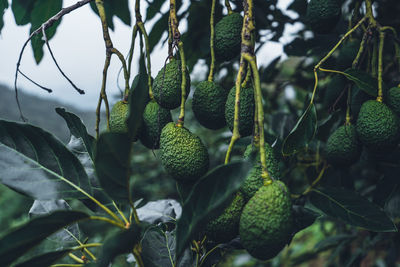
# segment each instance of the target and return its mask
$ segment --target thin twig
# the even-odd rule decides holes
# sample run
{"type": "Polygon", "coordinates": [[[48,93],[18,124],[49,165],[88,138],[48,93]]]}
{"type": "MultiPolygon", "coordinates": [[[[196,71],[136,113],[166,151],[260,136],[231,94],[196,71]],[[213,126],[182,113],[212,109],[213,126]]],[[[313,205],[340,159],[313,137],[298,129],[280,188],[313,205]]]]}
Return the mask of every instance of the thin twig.
{"type": "Polygon", "coordinates": [[[48,93],[52,93],[52,89],[45,87],[39,84],[30,78],[20,70],[18,72],[24,77],[32,83],[39,87],[40,88],[48,92],[48,93]]]}

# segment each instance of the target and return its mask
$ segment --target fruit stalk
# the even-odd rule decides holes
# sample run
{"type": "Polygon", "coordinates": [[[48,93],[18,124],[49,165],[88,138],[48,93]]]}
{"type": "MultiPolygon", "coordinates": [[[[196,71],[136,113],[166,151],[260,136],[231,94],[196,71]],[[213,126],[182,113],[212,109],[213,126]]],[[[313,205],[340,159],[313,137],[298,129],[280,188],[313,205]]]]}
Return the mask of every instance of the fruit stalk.
{"type": "Polygon", "coordinates": [[[379,46],[378,65],[378,95],[376,100],[379,102],[382,102],[383,98],[382,80],[383,64],[383,50],[384,44],[385,32],[384,31],[380,31],[379,36],[379,46]]]}
{"type": "Polygon", "coordinates": [[[215,0],[212,0],[211,12],[210,19],[210,44],[211,60],[210,69],[208,77],[208,81],[212,82],[213,81],[213,77],[215,64],[215,60],[214,43],[214,35],[215,37],[214,30],[214,23],[215,5],[215,0]]]}
{"type": "Polygon", "coordinates": [[[229,0],[225,0],[225,5],[228,11],[228,15],[232,14],[233,12],[233,11],[230,4],[229,0]]]}

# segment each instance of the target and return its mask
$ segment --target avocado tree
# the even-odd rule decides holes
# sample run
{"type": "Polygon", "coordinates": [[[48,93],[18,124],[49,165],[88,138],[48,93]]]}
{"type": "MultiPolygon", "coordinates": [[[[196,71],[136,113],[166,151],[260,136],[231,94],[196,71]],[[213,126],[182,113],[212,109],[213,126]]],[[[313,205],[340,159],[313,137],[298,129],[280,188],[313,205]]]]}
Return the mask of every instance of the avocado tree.
{"type": "Polygon", "coordinates": [[[397,227],[400,216],[400,148],[400,35],[399,4],[397,0],[293,0],[285,11],[279,8],[277,0],[189,1],[172,0],[134,1],[134,10],[130,11],[128,0],[83,0],[63,9],[62,0],[0,0],[0,14],[10,7],[18,25],[31,24],[30,35],[22,46],[15,73],[15,92],[22,123],[0,119],[0,182],[15,191],[32,199],[28,221],[6,231],[0,238],[0,266],[245,266],[262,266],[291,266],[316,262],[327,266],[398,265],[400,245],[397,227]],[[101,21],[105,50],[104,70],[99,75],[102,80],[96,112],[95,136],[90,135],[79,117],[63,108],[55,110],[65,121],[70,131],[70,141],[65,145],[50,133],[25,121],[25,115],[18,101],[18,79],[27,78],[42,89],[52,91],[20,70],[24,49],[30,44],[38,65],[45,53],[49,53],[59,71],[79,94],[85,93],[63,71],[51,49],[50,41],[63,17],[86,5],[90,5],[101,21]],[[119,60],[124,81],[123,96],[110,107],[105,80],[114,78],[107,71],[113,55],[119,60]],[[259,51],[266,43],[283,41],[285,26],[296,25],[294,38],[283,45],[286,58],[278,57],[267,65],[259,51]],[[113,43],[109,33],[114,28],[113,17],[117,17],[132,28],[131,45],[128,55],[123,55],[113,43]],[[159,42],[168,47],[163,67],[153,79],[151,71],[152,52],[159,42]],[[201,59],[209,72],[206,80],[193,79],[193,68],[201,59]],[[138,73],[132,73],[133,53],[139,54],[138,73]],[[100,128],[102,106],[105,110],[106,128],[100,128]],[[140,13],[140,5],[147,5],[145,14],[140,13]],[[184,33],[178,24],[188,23],[184,33]],[[167,12],[162,12],[164,4],[169,7],[167,12]],[[156,23],[147,27],[152,18],[156,23]]]}

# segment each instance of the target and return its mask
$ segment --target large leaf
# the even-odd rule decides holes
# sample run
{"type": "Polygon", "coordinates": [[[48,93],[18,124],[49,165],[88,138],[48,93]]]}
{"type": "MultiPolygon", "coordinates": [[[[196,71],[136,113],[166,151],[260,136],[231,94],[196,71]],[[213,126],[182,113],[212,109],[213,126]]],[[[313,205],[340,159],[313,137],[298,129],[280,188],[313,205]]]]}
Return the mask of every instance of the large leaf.
{"type": "MultiPolygon", "coordinates": [[[[116,1],[103,1],[106,14],[106,18],[107,24],[110,29],[114,30],[114,25],[113,20],[114,16],[115,16],[121,19],[121,21],[127,25],[131,25],[131,19],[129,7],[128,0],[120,0],[116,1]]],[[[90,5],[93,11],[98,15],[98,11],[95,3],[92,1],[90,5]]]]}
{"type": "Polygon", "coordinates": [[[139,244],[144,228],[143,224],[138,225],[133,223],[128,230],[124,230],[117,233],[110,237],[105,241],[97,263],[97,267],[106,267],[110,266],[115,257],[119,255],[124,254],[131,252],[135,245],[139,244]]]}
{"type": "Polygon", "coordinates": [[[68,112],[63,108],[55,108],[56,112],[62,117],[63,117],[66,122],[69,129],[72,135],[82,140],[87,152],[89,153],[91,159],[93,159],[93,150],[94,142],[95,140],[93,136],[89,135],[85,126],[80,118],[76,115],[72,113],[68,112]]]}
{"type": "Polygon", "coordinates": [[[325,214],[334,218],[338,218],[351,225],[377,232],[392,232],[397,231],[396,227],[389,217],[385,213],[382,209],[356,193],[347,189],[341,188],[321,188],[317,189],[313,189],[309,196],[309,199],[312,205],[313,205],[325,214]]]}
{"type": "MultiPolygon", "coordinates": [[[[364,71],[356,69],[350,69],[352,68],[345,70],[343,74],[349,80],[354,82],[358,88],[359,88],[371,96],[376,97],[378,92],[378,81],[377,79],[372,77],[371,75],[364,71]]],[[[383,89],[387,86],[383,85],[383,89]]]]}
{"type": "MultiPolygon", "coordinates": [[[[41,26],[46,21],[57,13],[62,9],[62,0],[39,0],[34,2],[35,3],[31,12],[31,17],[30,21],[31,23],[31,27],[30,31],[31,33],[41,26]]],[[[37,63],[39,63],[43,57],[43,48],[44,42],[42,39],[42,33],[32,38],[31,42],[33,51],[34,51],[34,56],[37,63]]],[[[61,19],[53,24],[50,28],[46,30],[46,37],[50,40],[55,34],[57,28],[61,21],[61,19]]]]}
{"type": "Polygon", "coordinates": [[[43,200],[85,198],[85,196],[68,183],[72,183],[89,193],[91,193],[88,177],[83,167],[77,158],[57,139],[49,133],[37,127],[28,124],[24,124],[0,120],[0,182],[17,191],[33,198],[43,200]]]}
{"type": "Polygon", "coordinates": [[[310,104],[305,111],[298,121],[295,126],[290,133],[286,138],[283,144],[282,153],[287,156],[288,155],[294,154],[298,152],[304,148],[313,138],[316,132],[317,128],[317,119],[316,110],[314,104],[310,104]]]}
{"type": "Polygon", "coordinates": [[[168,28],[168,22],[169,14],[168,12],[164,14],[163,14],[160,19],[156,22],[149,33],[149,42],[150,52],[152,52],[154,48],[158,43],[162,37],[164,32],[166,32],[168,28]]]}
{"type": "Polygon", "coordinates": [[[18,228],[5,235],[0,240],[0,266],[7,266],[22,255],[31,248],[36,245],[47,237],[66,226],[67,226],[77,221],[89,218],[89,215],[82,212],[74,211],[57,211],[49,215],[35,218],[18,228]]]}
{"type": "Polygon", "coordinates": [[[148,21],[155,17],[156,14],[160,12],[162,6],[165,2],[165,0],[154,0],[149,6],[147,9],[146,17],[146,21],[148,21]]]}
{"type": "Polygon", "coordinates": [[[31,12],[36,1],[34,0],[14,0],[11,2],[11,6],[15,20],[16,24],[19,25],[24,25],[29,23],[30,21],[31,16],[31,12]]]}
{"type": "Polygon", "coordinates": [[[104,132],[106,133],[101,134],[96,144],[95,155],[94,161],[96,173],[101,186],[108,195],[114,200],[120,203],[126,203],[129,199],[129,187],[128,178],[130,165],[129,162],[129,158],[131,150],[131,142],[128,134],[122,133],[104,132]]]}
{"type": "Polygon", "coordinates": [[[252,166],[251,161],[240,161],[216,167],[205,175],[194,187],[183,207],[182,215],[177,224],[177,256],[179,257],[195,233],[196,233],[203,227],[206,220],[218,213],[231,198],[233,193],[238,190],[242,183],[245,179],[252,166]]]}
{"type": "Polygon", "coordinates": [[[8,7],[9,6],[8,1],[9,0],[0,0],[0,34],[1,32],[1,31],[4,25],[3,15],[5,11],[8,7]]]}
{"type": "Polygon", "coordinates": [[[138,134],[138,132],[141,125],[142,121],[143,112],[146,106],[149,93],[148,88],[148,76],[147,74],[144,59],[145,61],[144,53],[142,53],[139,60],[139,71],[137,83],[133,85],[136,86],[131,88],[128,102],[129,104],[129,109],[127,121],[129,135],[132,141],[138,134]]]}
{"type": "Polygon", "coordinates": [[[176,220],[176,219],[180,218],[182,212],[182,208],[180,204],[176,200],[170,199],[161,199],[163,200],[152,201],[147,203],[144,206],[137,209],[137,214],[140,220],[152,224],[160,223],[160,222],[164,223],[176,220]]]}
{"type": "Polygon", "coordinates": [[[14,267],[23,267],[42,266],[49,266],[51,265],[58,260],[62,258],[72,251],[71,249],[64,249],[66,250],[61,250],[49,252],[32,258],[28,260],[18,264],[14,267]]]}
{"type": "Polygon", "coordinates": [[[143,253],[141,254],[145,267],[162,267],[175,266],[179,267],[194,266],[193,257],[191,250],[187,248],[182,256],[175,265],[176,243],[175,230],[171,231],[164,231],[161,227],[155,226],[149,228],[144,234],[141,243],[143,253]]]}

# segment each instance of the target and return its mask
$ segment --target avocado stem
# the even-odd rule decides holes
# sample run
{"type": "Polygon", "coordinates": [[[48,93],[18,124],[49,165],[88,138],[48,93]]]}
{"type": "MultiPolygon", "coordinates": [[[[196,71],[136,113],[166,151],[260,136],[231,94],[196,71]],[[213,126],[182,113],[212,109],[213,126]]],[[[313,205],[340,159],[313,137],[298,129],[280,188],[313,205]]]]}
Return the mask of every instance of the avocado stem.
{"type": "Polygon", "coordinates": [[[215,37],[214,29],[214,24],[215,6],[215,1],[217,0],[212,0],[211,12],[210,19],[210,44],[211,60],[209,73],[208,77],[208,81],[211,82],[213,81],[214,70],[215,66],[215,61],[214,42],[214,35],[215,37]]]}
{"type": "Polygon", "coordinates": [[[382,102],[383,98],[382,78],[383,66],[383,53],[384,43],[385,33],[384,31],[380,31],[379,34],[379,45],[378,64],[378,95],[376,100],[379,102],[382,102]]]}
{"type": "Polygon", "coordinates": [[[233,11],[230,4],[229,0],[225,0],[225,5],[227,9],[228,13],[228,15],[232,14],[233,12],[233,11]]]}

